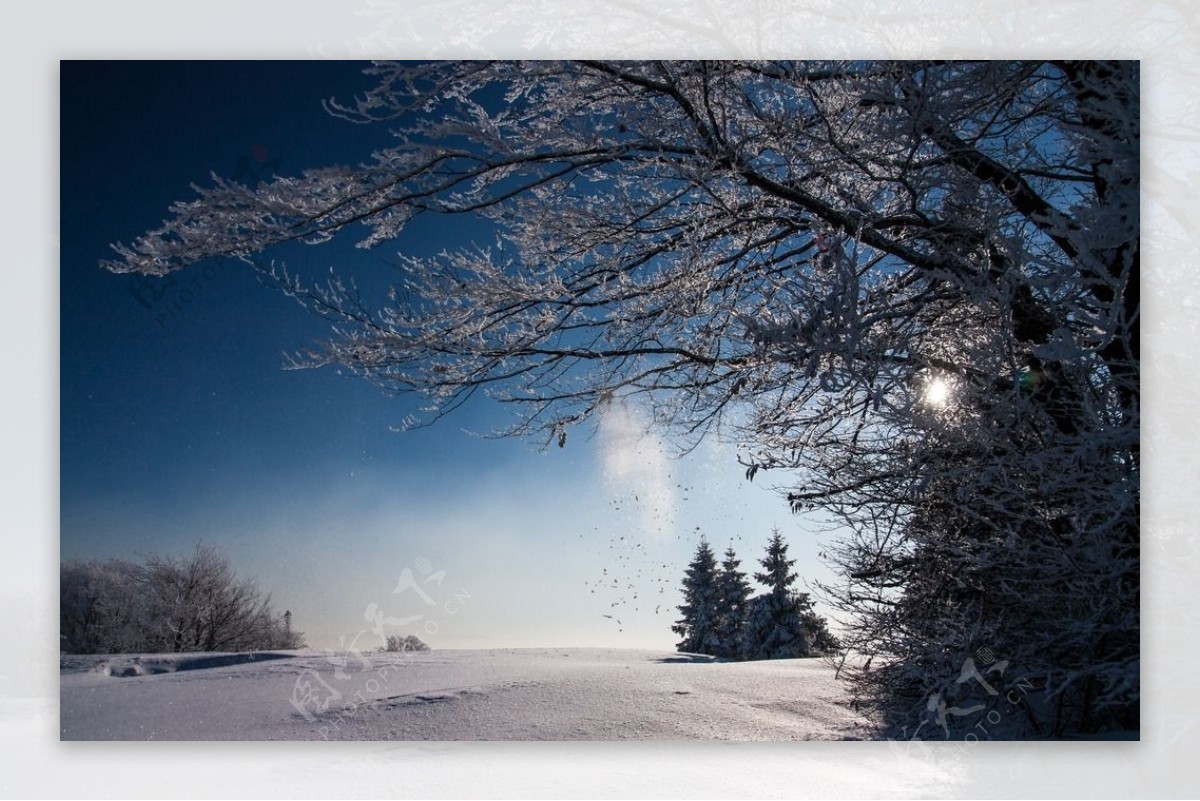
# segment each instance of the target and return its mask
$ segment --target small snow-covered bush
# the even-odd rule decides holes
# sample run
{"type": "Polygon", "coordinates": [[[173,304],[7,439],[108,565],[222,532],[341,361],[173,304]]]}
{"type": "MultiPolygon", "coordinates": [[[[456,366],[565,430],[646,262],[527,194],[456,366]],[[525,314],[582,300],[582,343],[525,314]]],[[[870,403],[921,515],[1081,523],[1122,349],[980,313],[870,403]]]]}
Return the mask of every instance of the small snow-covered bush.
{"type": "Polygon", "coordinates": [[[409,652],[430,651],[429,646],[422,641],[419,637],[410,634],[404,637],[397,635],[391,635],[387,637],[385,649],[388,652],[409,652]]]}

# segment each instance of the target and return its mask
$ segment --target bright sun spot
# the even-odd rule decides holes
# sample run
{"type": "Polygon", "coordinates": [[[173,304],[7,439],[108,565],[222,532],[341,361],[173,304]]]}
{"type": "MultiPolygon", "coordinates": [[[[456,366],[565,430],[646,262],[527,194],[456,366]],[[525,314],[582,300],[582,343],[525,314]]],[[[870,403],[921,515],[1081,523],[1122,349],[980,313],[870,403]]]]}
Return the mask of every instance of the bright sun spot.
{"type": "Polygon", "coordinates": [[[929,381],[925,388],[924,395],[924,402],[928,405],[937,408],[941,408],[946,406],[950,399],[952,389],[950,383],[946,380],[940,377],[936,377],[929,381]]]}

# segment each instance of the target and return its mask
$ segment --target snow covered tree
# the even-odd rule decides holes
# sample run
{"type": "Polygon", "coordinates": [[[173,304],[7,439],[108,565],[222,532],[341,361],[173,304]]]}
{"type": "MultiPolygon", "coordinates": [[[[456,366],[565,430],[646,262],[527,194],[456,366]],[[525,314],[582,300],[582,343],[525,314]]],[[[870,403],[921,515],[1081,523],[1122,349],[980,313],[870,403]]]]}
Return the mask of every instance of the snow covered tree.
{"type": "Polygon", "coordinates": [[[411,634],[406,636],[394,635],[388,635],[386,639],[384,650],[388,652],[416,652],[429,651],[430,647],[416,635],[411,634]]]}
{"type": "Polygon", "coordinates": [[[963,659],[986,647],[1036,688],[1037,703],[1006,719],[1014,737],[1137,726],[1139,549],[1139,69],[1136,62],[651,62],[379,64],[370,71],[379,84],[357,101],[328,109],[356,122],[392,125],[398,139],[357,168],[319,169],[248,186],[217,179],[155,230],[118,249],[109,269],[161,275],[216,256],[237,256],[276,279],[283,290],[337,324],[332,341],[296,358],[299,366],[337,365],[393,390],[423,393],[433,420],[483,389],[519,410],[511,431],[565,445],[570,429],[595,419],[616,397],[640,403],[686,447],[718,425],[741,440],[747,474],[786,470],[793,509],[818,508],[839,519],[848,535],[831,552],[845,582],[831,590],[847,625],[846,645],[871,656],[875,668],[855,676],[860,692],[900,727],[924,713],[928,699],[959,680],[963,659]],[[365,297],[351,265],[327,283],[315,284],[257,258],[275,244],[324,241],[362,224],[364,248],[398,239],[412,219],[429,214],[478,215],[497,237],[429,258],[402,255],[391,292],[365,297]]]}
{"type": "Polygon", "coordinates": [[[742,640],[742,628],[748,600],[753,592],[744,572],[739,570],[740,563],[731,545],[726,551],[717,578],[715,639],[717,643],[714,654],[721,657],[736,658],[740,655],[742,640]]]}
{"type": "Polygon", "coordinates": [[[271,650],[303,648],[303,633],[291,629],[289,623],[272,609],[269,596],[264,596],[251,579],[238,579],[228,558],[215,549],[198,543],[191,556],[179,557],[148,554],[141,563],[120,560],[63,563],[60,572],[60,632],[63,650],[73,653],[107,653],[271,650]]]}
{"type": "Polygon", "coordinates": [[[809,655],[809,643],[803,630],[800,605],[808,598],[793,591],[792,586],[798,576],[790,570],[795,561],[787,559],[787,545],[777,528],[768,542],[765,555],[760,561],[763,570],[754,574],[755,579],[767,588],[767,592],[750,600],[744,624],[741,657],[750,660],[803,657],[809,655]]]}
{"type": "Polygon", "coordinates": [[[60,567],[60,647],[66,653],[115,653],[149,651],[146,634],[148,611],[143,595],[139,591],[139,565],[121,560],[90,560],[83,562],[65,562],[60,567]]]}
{"type": "Polygon", "coordinates": [[[676,648],[682,652],[714,655],[721,648],[718,636],[718,573],[715,555],[706,540],[702,539],[686,572],[683,584],[684,603],[679,607],[682,616],[672,627],[672,631],[682,637],[676,648]]]}

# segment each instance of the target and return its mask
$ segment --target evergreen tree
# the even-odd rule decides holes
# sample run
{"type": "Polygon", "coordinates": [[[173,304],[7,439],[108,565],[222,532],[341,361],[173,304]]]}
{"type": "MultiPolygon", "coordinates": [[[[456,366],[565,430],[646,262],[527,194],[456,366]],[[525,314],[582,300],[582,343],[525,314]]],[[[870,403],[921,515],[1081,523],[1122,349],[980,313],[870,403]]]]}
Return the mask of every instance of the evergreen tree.
{"type": "Polygon", "coordinates": [[[673,631],[683,637],[677,645],[677,651],[693,653],[714,654],[718,651],[717,626],[717,587],[718,573],[715,555],[706,540],[702,539],[688,568],[683,582],[684,602],[679,608],[683,617],[672,626],[673,631]]]}
{"type": "Polygon", "coordinates": [[[795,561],[787,559],[787,545],[776,528],[766,548],[766,554],[760,561],[763,571],[755,573],[755,579],[767,587],[767,592],[749,601],[743,632],[741,656],[750,660],[800,657],[809,655],[809,643],[804,634],[802,616],[808,597],[793,592],[791,587],[798,576],[790,570],[795,561]]]}
{"type": "Polygon", "coordinates": [[[787,560],[787,544],[777,528],[772,530],[772,536],[768,543],[765,557],[759,561],[764,571],[755,573],[755,579],[760,583],[766,586],[771,594],[785,596],[790,593],[790,588],[797,578],[796,574],[790,571],[796,560],[787,560]]]}
{"type": "Polygon", "coordinates": [[[717,582],[716,656],[736,658],[740,656],[742,629],[747,603],[753,590],[744,573],[739,570],[740,562],[731,546],[726,550],[717,582]]]}

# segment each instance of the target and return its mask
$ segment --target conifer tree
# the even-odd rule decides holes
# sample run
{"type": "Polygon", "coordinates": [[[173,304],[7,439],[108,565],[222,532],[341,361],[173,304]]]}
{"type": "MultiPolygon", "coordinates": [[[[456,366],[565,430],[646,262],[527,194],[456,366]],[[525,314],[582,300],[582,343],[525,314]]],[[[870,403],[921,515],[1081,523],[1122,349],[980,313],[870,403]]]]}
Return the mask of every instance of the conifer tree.
{"type": "Polygon", "coordinates": [[[795,561],[787,559],[787,545],[776,528],[766,547],[766,554],[760,561],[763,570],[754,574],[755,580],[767,587],[767,592],[752,599],[748,605],[742,640],[741,656],[751,660],[800,657],[809,655],[809,642],[803,633],[801,599],[791,588],[797,577],[791,569],[795,561]]]}
{"type": "Polygon", "coordinates": [[[717,587],[718,573],[715,555],[706,540],[702,539],[686,572],[683,584],[684,603],[679,607],[682,617],[672,626],[672,630],[683,638],[677,645],[677,650],[690,653],[715,654],[718,648],[717,631],[717,587]]]}
{"type": "Polygon", "coordinates": [[[717,582],[717,618],[716,633],[717,643],[716,656],[736,658],[740,655],[742,627],[748,601],[753,591],[745,573],[739,571],[740,562],[731,546],[726,549],[717,582]]]}

